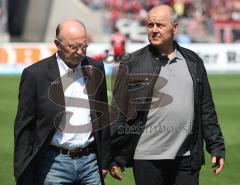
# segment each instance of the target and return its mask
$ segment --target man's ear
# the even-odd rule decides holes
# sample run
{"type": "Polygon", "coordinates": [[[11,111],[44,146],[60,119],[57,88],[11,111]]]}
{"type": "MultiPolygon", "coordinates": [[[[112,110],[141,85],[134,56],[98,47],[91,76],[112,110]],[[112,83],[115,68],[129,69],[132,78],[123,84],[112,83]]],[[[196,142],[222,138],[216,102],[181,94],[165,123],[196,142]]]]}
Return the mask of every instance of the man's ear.
{"type": "Polygon", "coordinates": [[[176,34],[178,32],[179,28],[179,24],[176,22],[174,23],[173,24],[174,34],[176,34]]]}
{"type": "Polygon", "coordinates": [[[58,39],[54,39],[55,46],[57,47],[58,51],[61,50],[61,43],[58,39]]]}

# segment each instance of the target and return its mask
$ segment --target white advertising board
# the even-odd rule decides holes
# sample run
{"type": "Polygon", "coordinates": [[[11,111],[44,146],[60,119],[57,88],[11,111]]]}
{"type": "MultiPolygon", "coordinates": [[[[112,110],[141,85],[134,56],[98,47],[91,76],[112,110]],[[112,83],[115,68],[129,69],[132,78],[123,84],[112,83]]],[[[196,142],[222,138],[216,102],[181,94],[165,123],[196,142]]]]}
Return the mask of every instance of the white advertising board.
{"type": "MultiPolygon", "coordinates": [[[[15,74],[20,74],[24,68],[46,57],[51,55],[56,52],[56,48],[53,44],[45,43],[2,43],[0,46],[0,74],[10,75],[15,74]]],[[[240,73],[240,44],[188,44],[183,46],[196,52],[203,60],[208,73],[240,73]]],[[[89,45],[87,54],[90,56],[103,52],[106,49],[110,48],[109,44],[98,44],[94,43],[89,45]]],[[[130,53],[146,45],[147,44],[128,44],[126,47],[126,52],[130,53]]],[[[105,67],[108,69],[106,71],[109,75],[111,72],[111,65],[106,63],[105,67]]]]}

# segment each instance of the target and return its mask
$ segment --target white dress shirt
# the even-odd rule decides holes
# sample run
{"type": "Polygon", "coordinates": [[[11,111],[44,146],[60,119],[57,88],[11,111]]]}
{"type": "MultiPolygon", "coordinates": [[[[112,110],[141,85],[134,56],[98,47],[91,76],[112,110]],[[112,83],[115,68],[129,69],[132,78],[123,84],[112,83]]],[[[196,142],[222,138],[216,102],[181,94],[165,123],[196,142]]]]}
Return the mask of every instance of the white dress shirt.
{"type": "Polygon", "coordinates": [[[52,145],[67,149],[78,148],[83,148],[90,144],[94,139],[92,135],[91,136],[92,131],[92,127],[91,123],[89,103],[87,94],[84,90],[86,86],[85,81],[83,77],[80,63],[77,68],[73,70],[66,65],[59,56],[57,53],[56,55],[61,78],[63,90],[64,90],[65,106],[65,111],[72,113],[71,118],[68,114],[62,118],[59,127],[61,129],[57,129],[52,139],[51,144],[52,145]],[[78,128],[82,127],[80,126],[84,126],[84,131],[78,128]],[[88,101],[79,100],[80,98],[88,101]]]}

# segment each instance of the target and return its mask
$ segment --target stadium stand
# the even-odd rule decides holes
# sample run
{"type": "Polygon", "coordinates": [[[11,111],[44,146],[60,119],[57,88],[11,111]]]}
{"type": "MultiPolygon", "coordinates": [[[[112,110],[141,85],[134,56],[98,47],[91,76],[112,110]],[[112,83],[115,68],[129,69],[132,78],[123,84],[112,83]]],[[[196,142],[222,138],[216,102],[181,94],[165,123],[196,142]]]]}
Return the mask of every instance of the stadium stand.
{"type": "MultiPolygon", "coordinates": [[[[28,38],[27,41],[48,41],[52,40],[54,32],[54,25],[63,19],[73,17],[79,18],[86,23],[90,36],[92,42],[109,42],[110,38],[109,35],[113,34],[115,26],[126,38],[126,42],[130,42],[143,43],[147,42],[146,36],[145,25],[146,12],[151,8],[159,4],[169,4],[174,8],[178,16],[181,25],[179,35],[179,40],[183,42],[202,43],[235,43],[240,41],[240,0],[162,0],[71,0],[67,1],[63,0],[56,0],[50,1],[44,0],[40,1],[36,0],[31,0],[28,6],[28,12],[25,17],[24,38],[28,38]],[[31,31],[36,28],[38,32],[31,31]],[[39,9],[44,10],[45,11],[36,11],[39,9]],[[35,37],[30,34],[36,34],[35,37]]],[[[10,3],[15,1],[11,0],[10,3]]]]}
{"type": "Polygon", "coordinates": [[[188,41],[200,43],[201,42],[205,43],[220,42],[225,43],[238,42],[240,38],[239,30],[240,12],[240,0],[234,0],[229,1],[225,0],[214,0],[210,1],[204,0],[130,0],[89,0],[91,1],[83,0],[86,5],[99,9],[104,8],[105,10],[105,27],[109,29],[105,30],[106,31],[112,33],[115,26],[127,37],[129,42],[146,42],[146,34],[144,26],[144,21],[146,17],[146,11],[158,4],[168,4],[174,7],[182,26],[180,30],[179,37],[184,35],[189,37],[188,41]],[[221,24],[219,27],[219,20],[221,24]],[[226,25],[226,28],[222,25],[226,25]]]}

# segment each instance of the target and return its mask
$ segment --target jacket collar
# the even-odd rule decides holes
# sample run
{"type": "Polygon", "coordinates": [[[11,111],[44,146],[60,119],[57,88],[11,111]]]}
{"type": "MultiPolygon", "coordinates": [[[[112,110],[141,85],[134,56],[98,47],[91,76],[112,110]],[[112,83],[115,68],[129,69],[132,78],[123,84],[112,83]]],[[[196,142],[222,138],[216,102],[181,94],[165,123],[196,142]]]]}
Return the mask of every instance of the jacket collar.
{"type": "Polygon", "coordinates": [[[55,54],[51,56],[49,61],[47,65],[47,73],[49,81],[48,97],[50,101],[51,101],[59,107],[61,107],[61,109],[64,109],[65,105],[64,95],[62,85],[60,74],[57,62],[56,56],[55,54]]]}
{"type": "Polygon", "coordinates": [[[160,52],[157,48],[150,44],[148,46],[149,51],[154,59],[156,59],[160,61],[160,63],[162,66],[167,64],[169,60],[169,59],[167,55],[160,52]]]}
{"type": "Polygon", "coordinates": [[[51,81],[49,82],[53,82],[59,79],[60,75],[60,74],[57,62],[56,55],[57,54],[55,54],[51,56],[47,66],[48,68],[48,73],[47,71],[48,79],[51,81]]]}

